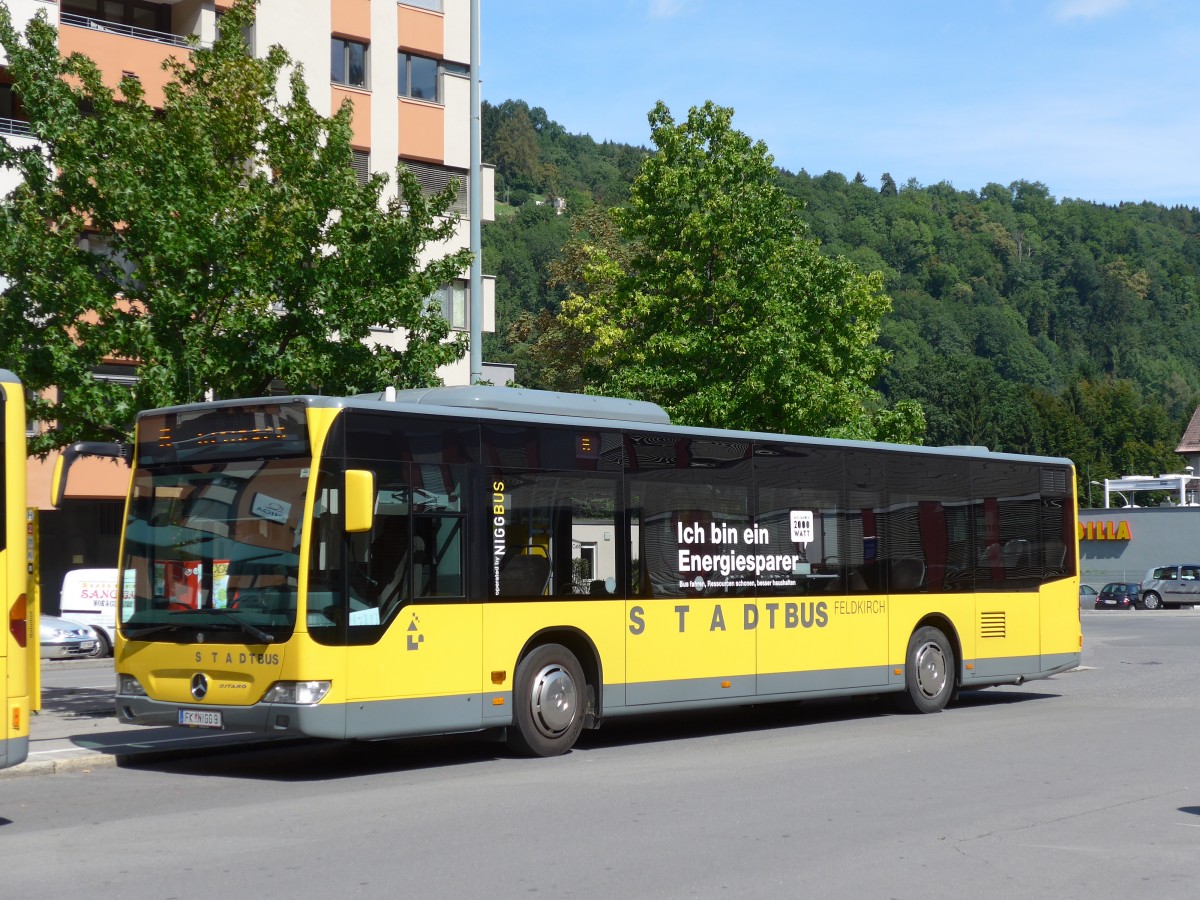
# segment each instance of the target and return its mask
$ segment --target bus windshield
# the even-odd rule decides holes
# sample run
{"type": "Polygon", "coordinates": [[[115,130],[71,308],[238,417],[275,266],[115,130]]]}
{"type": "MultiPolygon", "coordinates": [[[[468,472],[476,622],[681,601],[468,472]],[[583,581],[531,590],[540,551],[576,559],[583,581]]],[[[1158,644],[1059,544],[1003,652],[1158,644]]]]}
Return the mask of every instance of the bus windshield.
{"type": "Polygon", "coordinates": [[[123,633],[127,639],[263,644],[287,639],[295,626],[303,510],[310,468],[307,459],[231,460],[140,468],[135,474],[124,546],[121,620],[123,633]]]}

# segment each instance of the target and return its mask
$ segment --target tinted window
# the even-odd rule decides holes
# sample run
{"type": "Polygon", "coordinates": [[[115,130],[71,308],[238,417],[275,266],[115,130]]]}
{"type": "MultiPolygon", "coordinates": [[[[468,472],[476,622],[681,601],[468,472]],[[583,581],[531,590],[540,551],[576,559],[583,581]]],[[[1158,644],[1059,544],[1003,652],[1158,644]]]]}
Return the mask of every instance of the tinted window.
{"type": "Polygon", "coordinates": [[[1053,562],[1062,570],[1064,558],[1061,535],[1061,509],[1055,506],[1055,527],[1052,533],[1044,538],[1039,469],[1025,464],[1002,461],[975,462],[972,468],[974,546],[976,587],[993,590],[1034,589],[1040,584],[1051,552],[1057,549],[1053,562]]]}
{"type": "Polygon", "coordinates": [[[884,525],[883,545],[885,556],[888,588],[891,593],[972,589],[974,525],[971,509],[970,470],[966,461],[898,454],[888,458],[887,485],[887,512],[882,518],[884,525]]]}
{"type": "Polygon", "coordinates": [[[489,531],[488,575],[489,597],[536,599],[623,596],[625,560],[618,532],[620,483],[619,475],[493,469],[484,487],[489,531]]]}
{"type": "Polygon", "coordinates": [[[846,585],[846,565],[843,548],[846,509],[843,490],[843,461],[841,452],[830,449],[764,444],[756,447],[754,460],[756,491],[756,526],[763,539],[756,551],[773,554],[795,553],[799,558],[793,569],[795,586],[786,585],[788,578],[778,579],[782,584],[758,584],[759,596],[845,592],[846,585]]]}
{"type": "Polygon", "coordinates": [[[776,577],[791,579],[795,561],[789,556],[785,572],[777,558],[769,568],[757,566],[750,493],[751,449],[748,442],[727,442],[708,439],[678,439],[641,435],[630,435],[630,456],[639,467],[627,479],[630,545],[633,558],[630,589],[633,596],[646,598],[754,594],[756,581],[776,577]]]}

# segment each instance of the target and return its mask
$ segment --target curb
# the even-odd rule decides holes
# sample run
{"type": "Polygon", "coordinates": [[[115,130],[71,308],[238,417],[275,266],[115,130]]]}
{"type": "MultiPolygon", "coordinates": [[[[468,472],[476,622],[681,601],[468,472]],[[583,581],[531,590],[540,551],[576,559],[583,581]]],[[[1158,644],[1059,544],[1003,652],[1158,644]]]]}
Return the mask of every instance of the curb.
{"type": "Polygon", "coordinates": [[[89,773],[93,770],[131,766],[236,753],[268,747],[281,748],[311,744],[320,741],[316,738],[295,737],[252,741],[234,742],[202,748],[171,749],[155,750],[133,753],[92,753],[65,757],[60,759],[27,761],[11,768],[0,770],[0,780],[40,775],[75,773],[89,773]]]}
{"type": "Polygon", "coordinates": [[[76,756],[55,760],[45,760],[27,761],[11,768],[0,770],[0,780],[40,775],[71,773],[88,773],[94,769],[113,768],[120,764],[119,757],[112,755],[98,754],[83,756],[76,756]]]}

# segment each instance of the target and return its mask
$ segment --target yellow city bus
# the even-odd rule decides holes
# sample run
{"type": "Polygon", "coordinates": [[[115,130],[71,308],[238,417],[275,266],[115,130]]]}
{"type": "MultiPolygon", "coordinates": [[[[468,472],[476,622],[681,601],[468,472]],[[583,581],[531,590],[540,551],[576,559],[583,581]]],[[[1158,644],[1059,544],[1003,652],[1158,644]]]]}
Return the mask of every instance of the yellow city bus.
{"type": "Polygon", "coordinates": [[[140,414],[122,552],[117,711],[123,722],[352,739],[493,731],[521,753],[552,756],[571,749],[582,729],[621,715],[889,692],[915,712],[938,712],[961,690],[1036,680],[1078,666],[1081,652],[1074,470],[1070,460],[993,453],[981,448],[929,448],[678,427],[655,405],[626,400],[487,387],[403,391],[347,398],[297,397],[214,402],[140,414]]]}
{"type": "Polygon", "coordinates": [[[0,482],[0,499],[4,514],[3,528],[0,532],[0,602],[5,612],[6,626],[0,642],[0,683],[3,687],[4,722],[0,729],[0,768],[15,766],[28,757],[30,717],[37,691],[39,651],[37,610],[26,594],[26,457],[25,398],[21,382],[12,372],[0,369],[0,482]]]}

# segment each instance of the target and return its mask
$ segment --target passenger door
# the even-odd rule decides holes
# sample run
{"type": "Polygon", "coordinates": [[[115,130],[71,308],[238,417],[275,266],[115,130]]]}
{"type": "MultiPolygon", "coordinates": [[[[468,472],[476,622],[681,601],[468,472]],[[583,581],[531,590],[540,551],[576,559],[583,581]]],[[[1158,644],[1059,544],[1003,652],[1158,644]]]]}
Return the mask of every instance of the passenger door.
{"type": "Polygon", "coordinates": [[[1181,565],[1180,570],[1175,602],[1182,604],[1193,604],[1200,603],[1200,565],[1181,565]]]}

